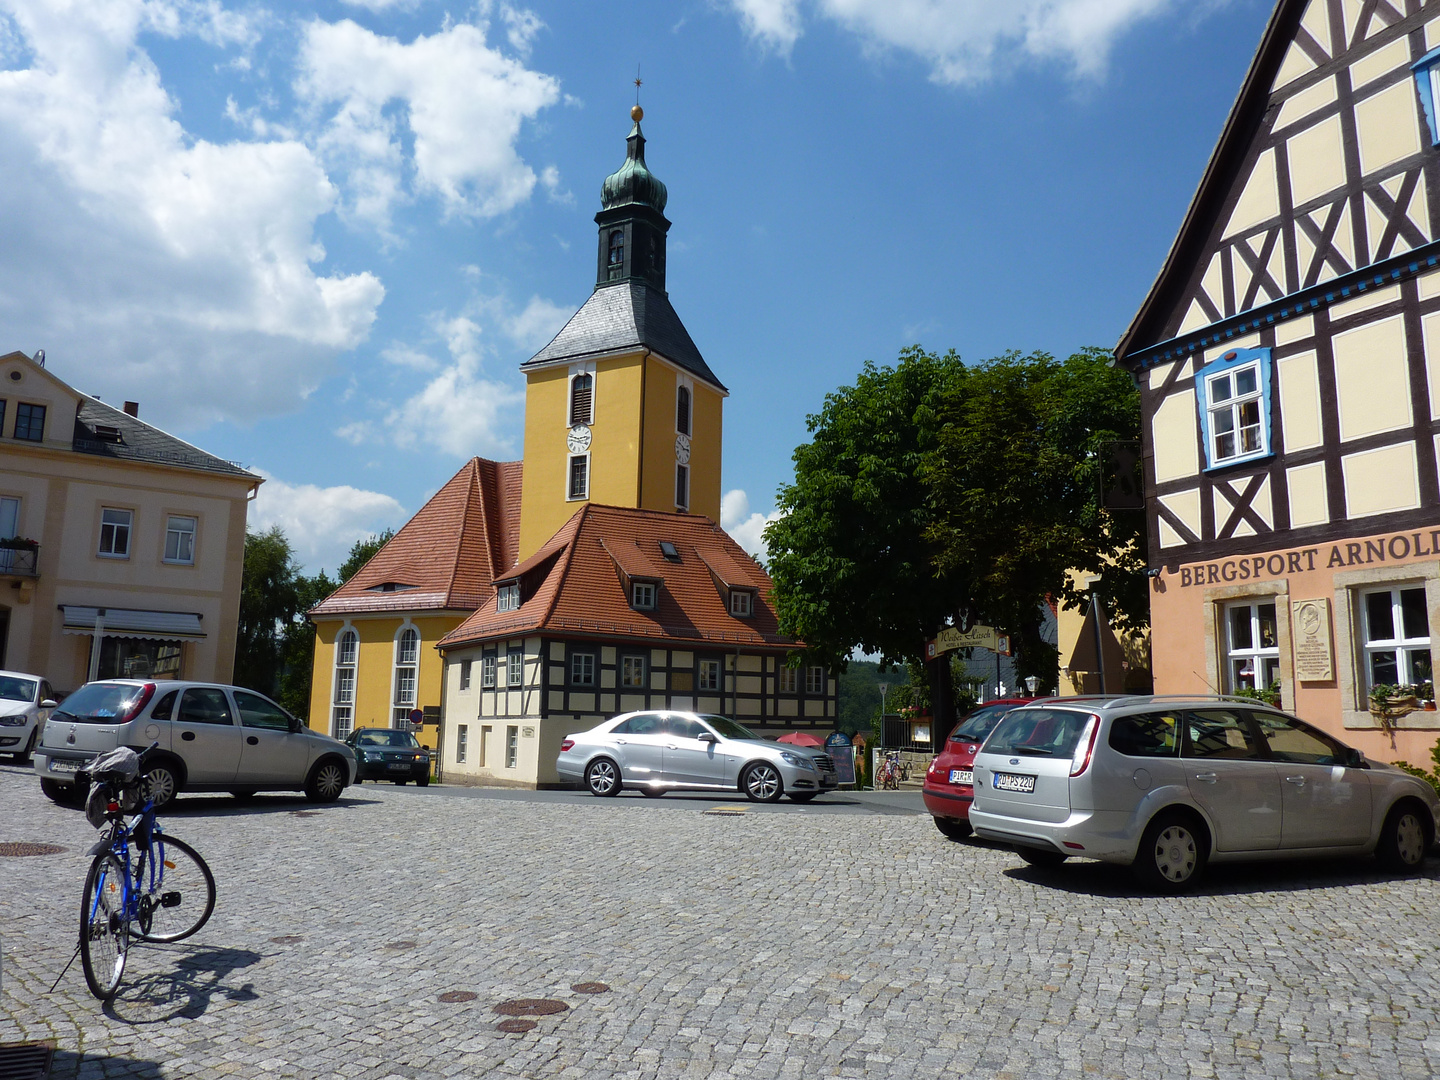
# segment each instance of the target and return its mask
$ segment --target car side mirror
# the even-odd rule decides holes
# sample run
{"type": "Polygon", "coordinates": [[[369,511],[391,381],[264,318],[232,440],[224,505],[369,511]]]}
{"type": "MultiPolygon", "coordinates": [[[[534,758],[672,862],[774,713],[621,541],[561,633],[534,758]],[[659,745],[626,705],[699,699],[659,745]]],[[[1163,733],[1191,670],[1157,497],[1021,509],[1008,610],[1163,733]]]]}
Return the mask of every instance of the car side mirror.
{"type": "Polygon", "coordinates": [[[698,741],[706,743],[716,743],[719,741],[717,736],[709,732],[702,732],[697,737],[698,741]]]}
{"type": "Polygon", "coordinates": [[[307,725],[302,721],[295,717],[290,717],[289,729],[291,733],[300,733],[305,731],[307,725]]]}
{"type": "Polygon", "coordinates": [[[50,698],[46,698],[40,702],[40,708],[45,709],[53,709],[58,707],[58,702],[50,698]]]}
{"type": "Polygon", "coordinates": [[[1348,748],[1346,759],[1346,766],[1353,768],[1366,768],[1367,766],[1363,752],[1355,748],[1348,748]]]}

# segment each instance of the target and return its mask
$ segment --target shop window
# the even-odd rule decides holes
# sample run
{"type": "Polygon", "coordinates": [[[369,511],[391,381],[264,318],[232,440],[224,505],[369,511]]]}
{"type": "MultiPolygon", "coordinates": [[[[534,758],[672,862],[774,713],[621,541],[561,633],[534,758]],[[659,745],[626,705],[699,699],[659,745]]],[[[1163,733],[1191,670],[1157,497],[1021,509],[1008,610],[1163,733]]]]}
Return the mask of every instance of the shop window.
{"type": "Polygon", "coordinates": [[[1274,602],[1232,604],[1225,608],[1227,663],[1227,693],[1242,690],[1270,690],[1278,687],[1280,679],[1280,664],[1277,625],[1277,608],[1274,602]]]}
{"type": "Polygon", "coordinates": [[[180,674],[182,650],[181,642],[105,636],[102,639],[97,677],[101,679],[119,678],[130,679],[149,679],[178,678],[180,674]]]}
{"type": "Polygon", "coordinates": [[[703,692],[719,692],[721,685],[720,664],[719,660],[700,660],[699,665],[699,682],[698,689],[703,692]]]}
{"type": "Polygon", "coordinates": [[[621,687],[626,688],[644,688],[646,684],[646,661],[644,656],[626,656],[621,658],[621,687]]]}
{"type": "Polygon", "coordinates": [[[1197,400],[1208,468],[1218,468],[1265,457],[1271,453],[1270,427],[1271,401],[1270,378],[1271,362],[1269,349],[1243,349],[1226,352],[1223,357],[1200,369],[1196,376],[1197,400]]]}
{"type": "Polygon", "coordinates": [[[1364,645],[1367,690],[1381,684],[1417,686],[1432,681],[1432,672],[1426,591],[1422,585],[1373,591],[1362,594],[1364,645]]]}

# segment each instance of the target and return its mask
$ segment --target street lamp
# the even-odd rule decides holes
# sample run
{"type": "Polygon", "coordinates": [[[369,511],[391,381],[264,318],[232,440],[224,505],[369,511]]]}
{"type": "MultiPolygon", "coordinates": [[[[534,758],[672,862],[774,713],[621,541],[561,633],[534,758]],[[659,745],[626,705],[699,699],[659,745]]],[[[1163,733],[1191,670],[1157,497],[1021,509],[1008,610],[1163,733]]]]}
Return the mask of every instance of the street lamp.
{"type": "Polygon", "coordinates": [[[889,684],[883,682],[878,684],[878,688],[882,696],[882,717],[886,712],[886,696],[889,688],[889,684]]]}
{"type": "Polygon", "coordinates": [[[1025,677],[1024,682],[1032,699],[1035,695],[1038,683],[1038,677],[1034,675],[1025,677]]]}

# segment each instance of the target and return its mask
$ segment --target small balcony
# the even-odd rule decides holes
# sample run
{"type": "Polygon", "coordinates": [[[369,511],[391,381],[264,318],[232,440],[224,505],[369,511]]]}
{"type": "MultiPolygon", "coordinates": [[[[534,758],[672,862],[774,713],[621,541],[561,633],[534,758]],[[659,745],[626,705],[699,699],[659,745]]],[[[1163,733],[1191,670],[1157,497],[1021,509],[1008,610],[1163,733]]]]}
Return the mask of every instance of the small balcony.
{"type": "Polygon", "coordinates": [[[39,546],[5,546],[6,541],[0,541],[0,577],[31,579],[38,578],[39,546]]]}

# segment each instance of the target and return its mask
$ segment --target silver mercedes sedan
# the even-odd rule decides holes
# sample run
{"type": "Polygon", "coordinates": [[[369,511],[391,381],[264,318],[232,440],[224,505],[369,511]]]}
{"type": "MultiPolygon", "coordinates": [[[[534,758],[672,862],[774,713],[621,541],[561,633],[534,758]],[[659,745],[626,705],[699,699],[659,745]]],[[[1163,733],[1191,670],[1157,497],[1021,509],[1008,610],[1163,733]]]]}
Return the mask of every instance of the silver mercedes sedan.
{"type": "Polygon", "coordinates": [[[831,758],[821,751],[782,745],[760,737],[735,721],[712,714],[649,711],[621,714],[585,732],[570,735],[562,742],[556,768],[561,780],[583,785],[595,795],[610,798],[628,786],[652,797],[679,790],[743,791],[751,801],[773,802],[785,795],[801,803],[837,787],[837,775],[831,758]]]}

